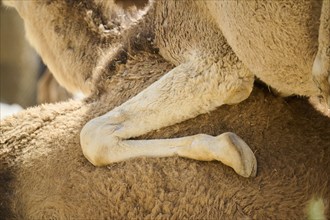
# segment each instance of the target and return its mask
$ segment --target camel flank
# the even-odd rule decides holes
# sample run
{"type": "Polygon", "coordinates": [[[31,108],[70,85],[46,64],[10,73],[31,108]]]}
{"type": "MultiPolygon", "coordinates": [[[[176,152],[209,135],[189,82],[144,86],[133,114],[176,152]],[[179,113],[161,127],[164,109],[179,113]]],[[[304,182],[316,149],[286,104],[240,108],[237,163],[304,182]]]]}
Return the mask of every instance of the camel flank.
{"type": "Polygon", "coordinates": [[[104,115],[91,120],[83,128],[80,134],[80,141],[84,155],[93,165],[100,166],[137,157],[166,157],[175,155],[204,161],[217,160],[231,167],[240,175],[245,177],[256,176],[256,159],[248,145],[236,135],[232,133],[226,133],[215,137],[201,134],[177,139],[137,140],[128,140],[147,133],[188,119],[213,110],[221,105],[238,103],[246,99],[252,90],[255,75],[284,95],[322,96],[327,104],[329,92],[329,57],[326,51],[330,43],[327,29],[329,22],[328,1],[318,2],[308,1],[299,3],[296,7],[291,7],[294,1],[282,2],[269,2],[197,1],[160,1],[152,2],[140,1],[136,7],[129,7],[130,1],[110,1],[94,0],[81,3],[69,1],[25,2],[9,1],[25,20],[27,35],[61,84],[72,90],[79,89],[89,94],[100,78],[114,67],[116,62],[121,62],[128,55],[124,52],[134,40],[140,39],[147,44],[155,37],[153,46],[158,48],[161,55],[176,66],[152,85],[134,97],[104,115]],[[151,147],[157,143],[156,151],[151,147]],[[49,17],[45,22],[43,17],[49,17]],[[56,58],[61,54],[61,59],[56,58]]]}
{"type": "Polygon", "coordinates": [[[0,202],[0,216],[16,219],[63,219],[144,218],[151,219],[172,217],[173,218],[220,219],[245,218],[302,219],[310,215],[315,216],[321,214],[329,219],[329,199],[330,131],[330,119],[316,112],[305,99],[288,98],[284,100],[269,93],[267,89],[256,87],[249,98],[238,105],[224,106],[208,114],[204,114],[182,123],[142,136],[146,139],[182,137],[199,133],[214,135],[228,131],[234,131],[248,142],[258,158],[258,174],[256,178],[247,179],[234,175],[233,170],[216,162],[201,162],[178,157],[168,158],[143,158],[117,163],[97,169],[84,158],[80,148],[79,133],[84,124],[92,118],[103,114],[124,102],[141,91],[173,67],[159,56],[146,53],[132,55],[126,65],[118,65],[118,70],[101,85],[102,94],[96,95],[84,102],[74,101],[45,105],[30,109],[1,122],[0,131],[0,202]]]}

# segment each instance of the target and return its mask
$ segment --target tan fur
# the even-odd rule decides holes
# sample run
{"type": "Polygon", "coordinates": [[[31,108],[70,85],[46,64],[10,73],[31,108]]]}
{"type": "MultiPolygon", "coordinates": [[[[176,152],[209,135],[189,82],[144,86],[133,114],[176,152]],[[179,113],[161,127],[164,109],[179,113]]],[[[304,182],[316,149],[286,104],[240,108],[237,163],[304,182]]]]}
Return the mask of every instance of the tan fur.
{"type": "Polygon", "coordinates": [[[25,24],[27,37],[40,55],[45,63],[58,81],[67,89],[71,92],[81,91],[88,95],[93,87],[91,83],[93,70],[98,63],[101,57],[106,54],[110,58],[112,50],[115,54],[120,46],[117,40],[121,35],[119,23],[122,25],[126,23],[125,19],[121,16],[125,12],[118,10],[118,15],[111,11],[117,9],[112,1],[94,0],[96,1],[86,1],[82,4],[72,1],[63,2],[59,1],[4,1],[5,4],[15,7],[24,20],[25,24]],[[106,29],[100,27],[101,24],[110,26],[106,29]],[[62,16],[67,13],[71,16],[62,16]],[[105,20],[107,23],[103,24],[105,20]]]}
{"type": "Polygon", "coordinates": [[[250,70],[259,78],[282,93],[290,95],[295,94],[309,96],[319,94],[313,81],[311,72],[313,63],[318,46],[317,38],[318,34],[321,5],[322,1],[300,1],[298,5],[295,1],[212,1],[208,5],[228,42],[231,46],[237,55],[250,70]]]}
{"type": "MultiPolygon", "coordinates": [[[[230,160],[240,160],[230,157],[231,153],[222,155],[225,160],[209,157],[214,152],[199,148],[191,157],[182,151],[191,150],[194,143],[189,137],[169,140],[175,146],[163,146],[166,140],[127,140],[185,120],[216,109],[219,105],[239,103],[248,97],[252,89],[254,74],[285,95],[295,94],[311,96],[322,95],[313,80],[312,69],[313,62],[318,49],[316,45],[318,29],[318,18],[320,18],[321,4],[309,5],[310,1],[302,2],[297,8],[289,6],[292,2],[276,2],[256,3],[251,1],[240,8],[240,3],[207,1],[157,1],[148,6],[150,10],[140,11],[136,8],[130,9],[125,16],[121,16],[123,11],[114,8],[118,7],[111,1],[85,1],[82,5],[75,1],[60,2],[56,1],[19,2],[16,7],[25,20],[29,38],[43,57],[60,82],[70,89],[80,89],[87,93],[93,93],[88,102],[95,100],[95,104],[74,105],[74,117],[80,115],[79,122],[73,120],[79,131],[83,122],[81,114],[86,114],[88,118],[97,116],[101,111],[112,110],[106,114],[90,121],[82,129],[80,142],[85,156],[95,165],[102,165],[135,157],[155,155],[166,156],[179,155],[194,159],[209,160],[216,159],[234,168],[236,172],[246,177],[254,175],[255,162],[245,173],[244,163],[242,170],[237,171],[230,160]],[[116,96],[109,82],[121,79],[113,76],[127,58],[139,49],[145,50],[150,45],[158,48],[161,55],[176,66],[152,85],[124,103],[118,102],[119,106],[115,108],[115,101],[107,98],[116,96]],[[236,22],[247,18],[258,18],[249,30],[244,30],[249,24],[236,22]],[[307,26],[290,17],[291,13],[303,21],[310,21],[307,26]],[[64,22],[62,11],[65,15],[70,11],[69,20],[64,22]],[[301,53],[297,54],[296,46],[297,40],[305,45],[298,45],[301,53]],[[163,149],[171,150],[176,147],[180,150],[171,154],[163,149]],[[44,23],[40,22],[45,15],[52,18],[44,23]],[[97,104],[111,103],[113,106],[105,108],[97,104]],[[280,28],[279,34],[268,27],[280,28]],[[177,146],[182,141],[184,146],[183,150],[177,146]],[[283,59],[283,54],[287,54],[290,60],[283,59]],[[153,152],[152,143],[158,143],[153,152]],[[212,10],[219,9],[220,16],[212,10]],[[263,24],[263,20],[266,28],[258,30],[263,24]],[[237,14],[243,17],[236,21],[237,14]],[[279,38],[279,42],[268,42],[279,38]],[[61,55],[61,59],[57,59],[56,55],[61,55]],[[260,38],[252,36],[261,34],[260,38]],[[288,5],[289,12],[284,10],[288,5]],[[233,16],[227,18],[225,14],[233,16]]],[[[261,191],[253,184],[252,188],[245,187],[243,196],[229,205],[229,210],[224,208],[229,201],[211,203],[217,207],[214,215],[204,209],[201,216],[198,207],[189,211],[184,208],[171,212],[172,208],[157,209],[152,216],[142,215],[152,218],[166,212],[173,216],[184,210],[191,216],[217,218],[224,215],[241,217],[248,216],[264,218],[269,212],[274,212],[273,207],[280,209],[279,214],[285,217],[302,215],[302,211],[312,194],[327,195],[328,174],[323,167],[328,161],[317,166],[309,156],[312,147],[291,149],[303,138],[308,138],[302,143],[309,143],[310,137],[300,137],[295,131],[299,123],[287,130],[282,125],[290,119],[291,115],[273,128],[282,132],[278,138],[290,138],[294,142],[288,146],[278,145],[270,140],[258,144],[258,150],[262,150],[270,156],[263,161],[263,155],[259,156],[266,169],[257,179],[265,181],[258,186],[269,184],[273,195],[290,191],[290,195],[265,201],[250,197],[250,193],[255,196],[261,191]],[[296,178],[296,172],[303,177],[304,186],[292,185],[293,191],[286,188],[289,177],[296,178]],[[303,164],[307,161],[311,163],[308,167],[318,166],[314,177],[303,164]],[[283,197],[295,198],[287,204],[295,204],[294,209],[290,205],[282,207],[283,197]],[[274,166],[290,171],[282,176],[276,176],[277,168],[272,170],[274,166]],[[272,203],[267,213],[263,213],[267,202],[272,203]],[[278,164],[269,162],[271,158],[282,162],[278,164]],[[249,201],[242,207],[234,204],[249,201]],[[303,161],[301,167],[297,166],[297,161],[303,161]],[[264,146],[274,146],[273,150],[264,146]],[[314,182],[317,178],[321,186],[314,182]]],[[[36,206],[29,202],[14,203],[14,207],[25,216],[57,215],[64,217],[77,206],[63,205],[63,209],[51,208],[60,203],[59,193],[55,193],[47,202],[41,198],[31,198],[26,201],[36,201],[36,206]],[[40,200],[46,208],[40,208],[40,200]]],[[[242,190],[243,181],[227,182],[230,178],[221,176],[214,182],[223,184],[217,192],[228,188],[235,193],[227,197],[231,199],[237,192],[242,190]]],[[[324,132],[316,141],[328,136],[327,131],[328,119],[322,118],[317,126],[317,134],[324,132]]],[[[21,132],[19,128],[11,130],[13,122],[7,122],[4,130],[10,130],[5,136],[3,143],[11,143],[14,133],[21,132]]],[[[55,112],[63,107],[63,124],[54,126],[66,128],[70,120],[65,112],[70,112],[70,106],[54,107],[55,112]]],[[[243,112],[236,111],[234,121],[240,126],[232,128],[238,133],[248,119],[236,120],[243,112]]],[[[28,161],[39,158],[39,152],[33,150],[19,158],[28,161]]],[[[202,195],[206,195],[206,202],[214,192],[202,190],[198,197],[198,204],[204,204],[202,195]]],[[[211,130],[197,130],[197,132],[218,135],[224,130],[211,130]]],[[[100,214],[96,217],[109,216],[116,211],[107,212],[99,206],[100,214]]],[[[228,125],[225,115],[216,119],[218,125],[228,125]]],[[[22,130],[31,131],[39,123],[33,122],[32,126],[22,125],[22,130]]],[[[325,142],[316,152],[328,154],[325,142]]],[[[107,178],[103,176],[101,183],[96,189],[109,188],[103,185],[107,178]]],[[[252,134],[257,135],[256,130],[245,127],[252,134]]],[[[164,170],[165,174],[170,172],[169,179],[173,178],[174,173],[164,170]]],[[[45,120],[53,121],[51,112],[45,120]]],[[[206,137],[214,141],[213,137],[208,135],[192,137],[206,137]]],[[[126,94],[128,88],[123,87],[120,91],[126,94]]],[[[58,186],[64,184],[63,179],[59,178],[58,186]]],[[[18,184],[16,189],[24,189],[24,185],[18,184]]],[[[248,161],[244,152],[241,161],[248,161]]],[[[185,191],[187,200],[192,193],[185,191]]],[[[275,115],[273,107],[266,107],[275,115]]],[[[198,179],[194,179],[194,183],[201,186],[198,179]]],[[[17,198],[25,198],[24,191],[17,198]]],[[[93,202],[99,197],[97,192],[95,198],[92,194],[93,202]]],[[[207,171],[208,176],[218,171],[207,171]]],[[[215,148],[211,145],[207,145],[207,150],[215,148]]],[[[214,185],[210,183],[209,189],[214,189],[214,185]]],[[[282,116],[283,112],[279,111],[277,117],[282,116]]],[[[124,85],[135,86],[135,82],[124,85]]],[[[168,160],[175,163],[178,158],[168,160]]],[[[121,72],[124,79],[127,72],[121,72]]],[[[53,171],[59,177],[63,174],[53,171]]],[[[205,186],[205,177],[201,177],[203,183],[205,186]]],[[[249,107],[259,107],[250,103],[249,107]]],[[[273,129],[270,137],[275,137],[273,129]]],[[[197,171],[190,174],[196,177],[197,171]]],[[[269,129],[268,124],[262,129],[269,129]]],[[[181,126],[181,131],[188,129],[181,126]]],[[[73,156],[73,151],[66,155],[73,156]]],[[[316,116],[311,122],[315,124],[316,116]]],[[[263,131],[261,140],[265,139],[263,131]]],[[[251,114],[249,120],[254,121],[251,114]]],[[[165,131],[161,137],[167,136],[165,131]]],[[[181,169],[180,176],[185,173],[181,169]]],[[[254,139],[250,144],[257,143],[254,139]]],[[[128,211],[124,210],[118,216],[128,211]]],[[[82,188],[79,192],[87,191],[82,188]]],[[[64,161],[60,155],[60,162],[64,161]]],[[[161,198],[161,205],[165,204],[161,198]]],[[[28,173],[25,169],[22,174],[28,173]]],[[[71,185],[70,190],[76,186],[71,185]]],[[[186,184],[180,180],[180,184],[186,184]]]]}
{"type": "Polygon", "coordinates": [[[129,59],[126,66],[120,65],[120,70],[103,84],[105,91],[102,96],[96,96],[86,102],[71,101],[54,105],[46,105],[27,110],[0,123],[0,216],[8,216],[11,212],[13,219],[50,219],[102,219],[141,218],[154,219],[158,218],[229,219],[243,218],[266,219],[302,219],[306,217],[311,198],[324,199],[325,214],[329,219],[329,206],[330,124],[330,119],[318,113],[308,104],[307,100],[291,98],[285,100],[274,96],[265,89],[255,88],[250,98],[236,106],[226,106],[183,123],[148,134],[143,138],[178,137],[200,133],[215,135],[227,131],[235,131],[248,142],[258,158],[259,166],[257,177],[252,179],[240,178],[230,169],[214,162],[202,162],[178,158],[135,159],[127,162],[121,162],[102,168],[96,168],[86,161],[81,151],[78,136],[80,130],[89,119],[104,113],[127,100],[149,85],[173,67],[158,56],[142,53],[129,59]]]}
{"type": "MultiPolygon", "coordinates": [[[[254,74],[269,85],[283,93],[310,96],[319,94],[316,86],[312,80],[311,68],[318,48],[318,30],[319,30],[322,1],[303,1],[297,5],[295,1],[268,1],[264,2],[250,1],[246,2],[228,1],[199,1],[191,2],[181,1],[174,4],[164,1],[154,2],[147,18],[148,28],[154,28],[158,47],[165,58],[176,64],[182,63],[193,50],[211,54],[218,53],[218,58],[231,49],[221,47],[223,43],[221,31],[237,55],[254,74]]],[[[19,6],[16,2],[16,7],[25,20],[29,38],[42,56],[61,83],[72,90],[79,89],[88,92],[87,82],[100,54],[109,45],[110,39],[113,49],[117,42],[113,39],[116,34],[108,34],[97,29],[102,22],[117,19],[119,12],[114,2],[98,0],[82,4],[71,3],[65,4],[60,4],[54,1],[24,4],[27,7],[19,6]],[[86,13],[89,9],[94,11],[89,16],[98,22],[90,22],[86,13]],[[61,15],[69,9],[73,5],[70,16],[65,18],[61,15]],[[95,27],[93,31],[87,29],[86,22],[95,27]],[[56,54],[62,55],[61,59],[55,58],[56,54]],[[65,39],[64,33],[72,38],[65,39]],[[47,14],[49,18],[41,20],[47,14]],[[56,10],[65,11],[57,14],[56,10]]],[[[125,6],[130,5],[129,1],[122,1],[125,6]]],[[[325,9],[324,16],[329,16],[325,9]]],[[[141,0],[140,6],[146,4],[141,0]]],[[[323,38],[327,39],[327,32],[323,38]]],[[[124,30],[118,33],[123,34],[124,30]]]]}
{"type": "Polygon", "coordinates": [[[90,79],[92,70],[95,66],[103,46],[108,46],[107,41],[103,34],[94,29],[90,30],[89,25],[83,25],[96,15],[85,16],[88,8],[92,8],[93,3],[84,5],[75,5],[73,11],[69,2],[60,5],[51,1],[32,1],[26,2],[22,1],[10,2],[6,3],[10,3],[18,4],[17,8],[20,14],[23,18],[25,22],[27,36],[31,43],[42,57],[45,63],[54,74],[57,80],[70,91],[73,92],[80,90],[88,94],[91,90],[90,79]],[[62,16],[65,13],[70,13],[73,15],[69,17],[62,16]],[[97,36],[97,41],[91,40],[97,36]]]}

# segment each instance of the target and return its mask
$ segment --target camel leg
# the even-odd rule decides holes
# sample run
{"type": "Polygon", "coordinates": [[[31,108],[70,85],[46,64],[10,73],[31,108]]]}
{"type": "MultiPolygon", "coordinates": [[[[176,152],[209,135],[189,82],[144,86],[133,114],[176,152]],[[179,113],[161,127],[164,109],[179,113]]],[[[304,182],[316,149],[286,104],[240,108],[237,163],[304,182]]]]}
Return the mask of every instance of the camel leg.
{"type": "Polygon", "coordinates": [[[319,43],[318,47],[318,51],[316,57],[314,61],[312,72],[314,80],[318,86],[325,101],[330,109],[330,0],[323,0],[321,13],[320,22],[318,42],[319,43]]]}
{"type": "Polygon", "coordinates": [[[253,153],[246,143],[234,133],[227,132],[215,137],[209,135],[203,134],[179,138],[167,139],[141,140],[117,140],[117,144],[110,148],[108,147],[108,143],[114,142],[110,136],[105,136],[98,144],[91,153],[83,152],[87,158],[98,166],[106,165],[110,163],[119,162],[133,158],[144,157],[165,157],[178,156],[203,161],[211,161],[215,160],[220,161],[224,164],[233,168],[235,172],[244,177],[252,177],[256,175],[256,159],[253,153]],[[96,147],[99,150],[95,151],[96,147]],[[89,158],[90,156],[94,159],[89,158]]]}
{"type": "Polygon", "coordinates": [[[171,139],[149,140],[127,140],[163,127],[171,125],[213,110],[220,105],[237,103],[247,98],[252,90],[253,82],[253,75],[237,60],[230,65],[223,62],[209,59],[194,59],[175,68],[139,94],[118,107],[103,115],[88,122],[83,128],[80,135],[82,150],[87,159],[96,166],[104,165],[133,158],[146,156],[153,157],[166,157],[176,155],[193,159],[209,161],[218,160],[231,167],[239,174],[246,177],[255,175],[256,167],[256,159],[249,147],[237,136],[232,133],[228,133],[215,137],[207,135],[198,135],[187,137],[171,139]]]}

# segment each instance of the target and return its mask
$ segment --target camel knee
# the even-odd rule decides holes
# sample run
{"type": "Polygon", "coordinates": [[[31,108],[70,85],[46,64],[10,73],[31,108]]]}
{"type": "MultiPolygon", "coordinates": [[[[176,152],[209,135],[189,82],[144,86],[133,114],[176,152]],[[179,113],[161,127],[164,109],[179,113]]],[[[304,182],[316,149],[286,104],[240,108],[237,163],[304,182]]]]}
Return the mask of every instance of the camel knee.
{"type": "Polygon", "coordinates": [[[237,104],[243,101],[249,97],[252,91],[253,87],[254,80],[254,76],[252,75],[250,76],[245,77],[247,78],[237,80],[236,85],[232,89],[228,89],[227,95],[226,96],[224,100],[224,103],[229,105],[236,104],[237,104]]]}
{"type": "Polygon", "coordinates": [[[80,133],[80,142],[83,154],[89,162],[90,162],[95,166],[101,166],[109,164],[115,161],[111,154],[112,148],[119,140],[118,138],[114,137],[111,133],[107,133],[107,125],[102,124],[104,123],[101,117],[90,120],[83,128],[80,133]]]}
{"type": "Polygon", "coordinates": [[[95,166],[101,166],[100,161],[101,161],[99,148],[95,143],[96,140],[98,135],[97,133],[97,129],[94,124],[93,121],[89,121],[82,129],[80,133],[80,142],[83,154],[88,160],[90,162],[95,166]]]}

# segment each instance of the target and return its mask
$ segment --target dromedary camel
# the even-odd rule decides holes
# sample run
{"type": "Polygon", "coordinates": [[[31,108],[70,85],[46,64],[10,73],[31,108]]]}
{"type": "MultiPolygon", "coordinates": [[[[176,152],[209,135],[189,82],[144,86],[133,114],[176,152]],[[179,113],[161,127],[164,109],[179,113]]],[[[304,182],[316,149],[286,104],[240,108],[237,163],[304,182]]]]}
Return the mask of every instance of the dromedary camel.
{"type": "Polygon", "coordinates": [[[257,86],[248,99],[237,105],[225,106],[182,123],[150,133],[141,138],[147,139],[158,138],[176,138],[199,133],[214,135],[227,131],[234,131],[248,142],[258,158],[258,175],[254,178],[243,178],[233,174],[232,170],[215,162],[200,162],[178,157],[166,158],[138,158],[113,164],[97,169],[85,159],[80,148],[79,133],[86,122],[118,106],[144,89],[173,67],[158,55],[142,52],[129,56],[126,64],[116,65],[116,69],[103,76],[102,84],[98,84],[98,93],[84,101],[71,101],[34,107],[0,122],[0,217],[6,219],[185,219],[305,219],[329,219],[330,178],[330,119],[315,111],[306,99],[280,98],[257,86]]]}
{"type": "Polygon", "coordinates": [[[58,80],[70,90],[78,89],[88,93],[92,91],[95,79],[105,70],[111,69],[116,61],[124,55],[121,51],[125,50],[131,41],[139,37],[146,41],[151,38],[144,36],[150,34],[155,36],[154,47],[159,48],[161,55],[176,66],[156,82],[131,99],[102,116],[93,119],[84,126],[80,135],[80,141],[84,155],[91,163],[98,166],[142,156],[161,157],[178,155],[184,157],[206,161],[217,160],[231,167],[239,174],[245,177],[256,176],[256,158],[246,143],[233,133],[225,133],[216,137],[203,134],[173,139],[139,140],[128,140],[147,133],[188,119],[213,110],[220,105],[238,103],[246,99],[251,93],[255,76],[284,95],[323,96],[325,103],[329,102],[330,85],[329,80],[329,47],[330,43],[329,24],[330,1],[264,1],[141,1],[132,9],[124,9],[128,1],[55,1],[4,1],[16,8],[25,21],[27,36],[58,80]]]}

